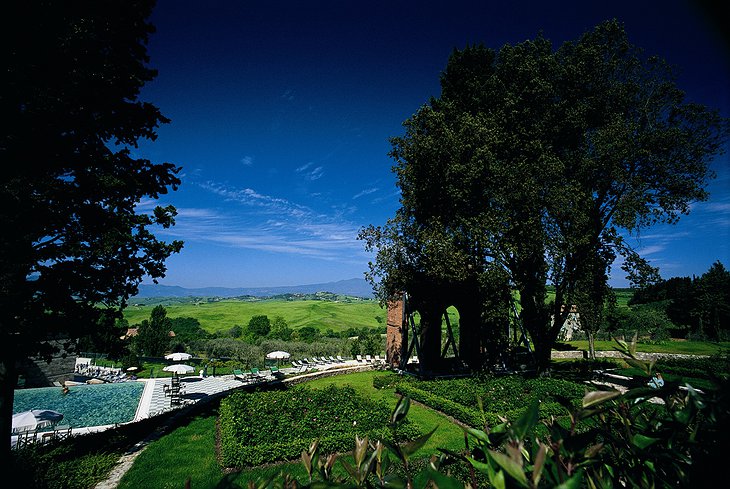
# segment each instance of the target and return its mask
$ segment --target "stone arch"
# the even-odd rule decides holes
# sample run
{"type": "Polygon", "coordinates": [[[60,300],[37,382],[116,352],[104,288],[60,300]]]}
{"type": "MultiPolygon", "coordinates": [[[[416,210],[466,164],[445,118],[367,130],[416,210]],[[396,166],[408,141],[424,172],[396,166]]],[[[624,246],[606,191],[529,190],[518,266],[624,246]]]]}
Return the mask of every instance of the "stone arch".
{"type": "Polygon", "coordinates": [[[408,349],[413,342],[414,328],[408,323],[410,315],[417,310],[421,322],[416,326],[419,364],[421,372],[441,372],[454,369],[454,363],[470,370],[477,370],[498,364],[509,343],[509,303],[504,304],[507,314],[485,315],[485,302],[492,300],[495,304],[505,302],[501,294],[483,290],[475,279],[464,281],[413,286],[388,304],[388,332],[386,346],[386,357],[393,368],[403,368],[408,359],[408,349]],[[442,320],[448,308],[453,306],[459,313],[458,345],[453,345],[457,352],[457,361],[445,359],[442,350],[442,320]]]}

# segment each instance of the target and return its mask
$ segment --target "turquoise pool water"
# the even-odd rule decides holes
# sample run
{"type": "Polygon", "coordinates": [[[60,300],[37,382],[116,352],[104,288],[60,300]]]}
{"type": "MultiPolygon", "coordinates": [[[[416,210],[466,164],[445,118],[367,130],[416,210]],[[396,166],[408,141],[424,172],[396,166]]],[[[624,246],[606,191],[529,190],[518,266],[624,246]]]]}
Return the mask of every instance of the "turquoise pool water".
{"type": "Polygon", "coordinates": [[[34,409],[50,409],[64,414],[64,418],[61,424],[67,424],[74,428],[97,426],[128,422],[133,420],[144,388],[144,382],[131,381],[116,383],[82,385],[70,386],[70,391],[64,395],[60,387],[37,388],[21,389],[15,390],[13,413],[34,409]]]}

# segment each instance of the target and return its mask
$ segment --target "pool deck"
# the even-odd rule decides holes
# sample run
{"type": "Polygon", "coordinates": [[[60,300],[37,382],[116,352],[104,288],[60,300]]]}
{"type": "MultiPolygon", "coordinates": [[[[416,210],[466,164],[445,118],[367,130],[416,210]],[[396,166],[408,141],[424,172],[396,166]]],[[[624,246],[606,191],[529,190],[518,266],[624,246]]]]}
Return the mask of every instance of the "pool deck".
{"type": "MultiPolygon", "coordinates": [[[[138,380],[146,383],[134,419],[137,421],[158,415],[168,411],[174,410],[221,393],[274,381],[274,377],[263,378],[256,382],[246,382],[229,373],[228,375],[208,376],[209,377],[193,376],[182,377],[181,384],[184,388],[184,392],[181,397],[183,403],[173,406],[171,402],[171,398],[165,394],[164,385],[170,384],[170,377],[138,380]]],[[[287,383],[304,378],[316,376],[326,372],[335,372],[348,371],[353,368],[372,367],[374,363],[359,362],[355,360],[346,360],[346,361],[320,365],[298,375],[296,368],[284,368],[280,370],[286,376],[281,382],[287,383]]]]}

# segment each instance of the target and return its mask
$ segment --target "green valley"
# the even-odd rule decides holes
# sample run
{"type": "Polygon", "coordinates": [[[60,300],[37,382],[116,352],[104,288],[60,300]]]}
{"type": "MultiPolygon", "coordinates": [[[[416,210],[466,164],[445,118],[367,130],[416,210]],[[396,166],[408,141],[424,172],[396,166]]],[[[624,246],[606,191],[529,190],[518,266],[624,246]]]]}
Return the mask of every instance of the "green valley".
{"type": "Polygon", "coordinates": [[[140,323],[143,319],[148,319],[154,306],[163,304],[169,318],[187,317],[197,319],[203,329],[210,333],[223,332],[236,325],[246,326],[253,316],[265,315],[272,320],[277,316],[283,317],[289,326],[295,330],[308,325],[324,332],[329,329],[339,332],[352,328],[384,328],[386,323],[386,312],[376,300],[342,297],[338,300],[323,300],[313,299],[308,296],[304,299],[282,298],[273,298],[261,299],[249,297],[220,299],[206,298],[166,299],[150,299],[134,302],[125,311],[124,316],[130,326],[140,323]]]}

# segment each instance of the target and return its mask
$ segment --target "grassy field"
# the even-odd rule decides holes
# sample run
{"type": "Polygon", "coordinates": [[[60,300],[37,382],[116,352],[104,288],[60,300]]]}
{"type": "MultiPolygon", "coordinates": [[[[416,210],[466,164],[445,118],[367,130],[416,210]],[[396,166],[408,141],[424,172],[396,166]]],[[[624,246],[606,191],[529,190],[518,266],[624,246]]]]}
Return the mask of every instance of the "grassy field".
{"type": "MultiPolygon", "coordinates": [[[[188,317],[197,319],[205,330],[211,333],[228,330],[236,325],[245,327],[253,316],[266,315],[271,321],[277,316],[283,317],[291,328],[296,329],[306,326],[311,326],[323,331],[330,329],[337,332],[353,327],[358,329],[364,327],[372,328],[385,326],[387,312],[374,299],[348,303],[313,300],[261,300],[255,301],[228,299],[212,302],[199,302],[189,301],[166,304],[167,316],[171,318],[188,317]]],[[[145,319],[149,319],[153,305],[129,306],[125,311],[125,317],[131,326],[145,319]]]]}
{"type": "MultiPolygon", "coordinates": [[[[637,351],[648,353],[662,353],[675,354],[698,355],[713,355],[729,351],[730,349],[730,342],[719,342],[715,343],[711,342],[689,341],[667,341],[660,344],[655,344],[637,343],[637,351]]],[[[613,341],[595,341],[595,347],[597,351],[610,351],[615,350],[617,343],[613,341]]],[[[579,350],[588,351],[588,341],[572,341],[568,343],[570,346],[579,350]]]]}
{"type": "MultiPolygon", "coordinates": [[[[351,328],[368,328],[385,327],[387,311],[381,307],[377,301],[364,299],[338,302],[319,300],[247,299],[225,299],[208,301],[203,299],[187,298],[172,298],[165,300],[146,300],[142,303],[134,303],[125,310],[124,316],[131,325],[139,324],[143,319],[149,319],[153,307],[160,304],[165,307],[169,318],[188,317],[197,319],[203,328],[210,333],[227,331],[235,325],[246,326],[251,318],[256,315],[266,315],[271,321],[277,316],[283,317],[291,328],[296,329],[306,326],[311,326],[323,331],[329,329],[338,332],[351,328]]],[[[618,305],[625,307],[633,292],[628,289],[616,289],[618,305]]],[[[452,307],[448,311],[452,326],[458,324],[458,311],[452,307]]],[[[548,299],[554,298],[549,291],[548,299]]]]}

